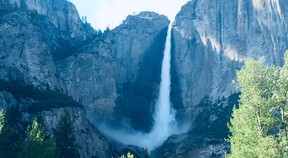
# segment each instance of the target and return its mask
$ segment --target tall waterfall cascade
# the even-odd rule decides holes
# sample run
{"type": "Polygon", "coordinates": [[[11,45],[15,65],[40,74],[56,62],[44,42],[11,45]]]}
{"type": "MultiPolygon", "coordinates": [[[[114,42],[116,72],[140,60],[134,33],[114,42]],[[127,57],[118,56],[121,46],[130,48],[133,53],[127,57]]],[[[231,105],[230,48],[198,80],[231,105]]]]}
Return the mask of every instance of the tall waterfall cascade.
{"type": "Polygon", "coordinates": [[[154,117],[154,125],[150,134],[150,135],[154,137],[154,141],[156,141],[155,145],[160,145],[172,134],[174,134],[171,132],[176,130],[174,129],[176,125],[175,116],[173,108],[172,109],[170,100],[171,78],[170,73],[171,61],[170,63],[171,57],[171,36],[172,24],[171,22],[168,28],[166,40],[164,54],[162,62],[161,80],[160,85],[159,96],[156,103],[156,107],[154,117]]]}
{"type": "Polygon", "coordinates": [[[174,110],[171,105],[170,99],[171,79],[170,71],[171,63],[171,39],[172,23],[170,23],[168,27],[165,45],[164,53],[162,62],[161,79],[159,91],[159,95],[156,101],[155,107],[155,111],[153,116],[154,118],[154,123],[152,129],[150,133],[144,133],[136,131],[130,131],[128,132],[124,130],[123,131],[119,130],[117,131],[105,128],[100,129],[108,135],[125,144],[139,146],[145,148],[149,151],[151,151],[157,147],[163,144],[166,139],[171,135],[179,132],[177,128],[177,123],[176,123],[174,110]]]}

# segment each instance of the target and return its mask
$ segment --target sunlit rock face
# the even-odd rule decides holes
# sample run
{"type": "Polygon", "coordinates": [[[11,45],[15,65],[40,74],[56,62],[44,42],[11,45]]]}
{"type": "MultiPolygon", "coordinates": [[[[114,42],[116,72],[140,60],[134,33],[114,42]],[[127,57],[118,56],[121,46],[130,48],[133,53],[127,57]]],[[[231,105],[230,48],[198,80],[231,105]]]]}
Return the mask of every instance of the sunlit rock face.
{"type": "MultiPolygon", "coordinates": [[[[82,45],[84,41],[91,39],[94,34],[94,30],[87,24],[82,23],[75,7],[69,2],[65,0],[49,1],[32,1],[26,0],[16,1],[0,0],[0,82],[0,107],[6,111],[11,107],[15,107],[20,111],[17,120],[20,128],[16,130],[24,134],[27,124],[31,122],[36,116],[42,116],[45,123],[48,134],[51,134],[57,123],[64,109],[68,109],[73,120],[75,132],[76,142],[80,146],[77,149],[82,157],[92,157],[96,155],[100,157],[112,157],[115,151],[110,142],[94,127],[90,123],[87,119],[84,107],[73,107],[70,105],[65,105],[65,102],[58,102],[58,105],[47,105],[51,108],[36,107],[40,111],[34,112],[29,111],[40,101],[32,97],[39,96],[46,90],[56,92],[64,96],[69,95],[55,65],[55,61],[60,60],[73,53],[73,49],[82,45]],[[31,95],[31,87],[38,90],[31,95]],[[26,85],[26,87],[19,89],[18,85],[26,85]],[[58,106],[63,108],[56,108],[58,106]]],[[[49,98],[45,98],[48,104],[49,98]]]]}
{"type": "Polygon", "coordinates": [[[165,16],[150,12],[142,12],[142,13],[128,17],[122,24],[114,29],[103,34],[82,47],[72,56],[57,62],[57,67],[61,77],[67,87],[68,93],[72,95],[74,99],[84,104],[86,108],[91,120],[95,119],[110,120],[116,119],[118,123],[124,120],[131,124],[134,129],[148,131],[151,129],[153,120],[154,102],[157,99],[160,80],[161,63],[162,59],[166,34],[169,22],[165,16]]]}
{"type": "Polygon", "coordinates": [[[2,7],[1,14],[0,32],[1,36],[0,41],[0,73],[0,78],[6,80],[18,80],[23,81],[28,84],[31,84],[42,89],[57,89],[65,93],[65,88],[57,72],[54,62],[53,61],[68,55],[74,47],[81,45],[86,40],[93,37],[93,28],[86,24],[83,24],[74,5],[67,1],[57,1],[57,3],[48,0],[44,1],[12,1],[1,0],[0,2],[2,7]]]}
{"type": "Polygon", "coordinates": [[[186,116],[190,116],[189,120],[191,127],[188,133],[172,136],[160,147],[153,152],[154,157],[161,157],[163,154],[166,157],[223,157],[224,153],[229,151],[229,144],[225,143],[224,139],[228,134],[227,123],[231,115],[232,107],[237,103],[239,89],[235,89],[236,75],[236,71],[240,69],[247,58],[258,58],[262,56],[266,58],[266,64],[270,64],[283,65],[283,55],[288,46],[288,25],[287,21],[288,13],[288,6],[285,2],[276,0],[254,0],[250,1],[238,0],[192,0],[182,7],[181,11],[178,14],[174,23],[172,38],[172,59],[171,72],[172,82],[171,97],[173,105],[177,110],[178,114],[178,119],[186,116]]]}
{"type": "Polygon", "coordinates": [[[263,56],[267,59],[267,64],[274,64],[281,65],[283,62],[283,55],[288,46],[287,33],[288,30],[287,25],[288,7],[285,2],[276,0],[254,0],[250,1],[242,0],[225,0],[221,1],[193,0],[184,5],[178,14],[175,21],[173,31],[173,39],[172,68],[174,68],[172,76],[172,94],[174,105],[180,107],[192,107],[198,104],[207,95],[212,101],[218,98],[227,97],[236,91],[234,82],[236,74],[236,70],[241,67],[243,60],[250,57],[257,58],[263,56]]]}
{"type": "MultiPolygon", "coordinates": [[[[73,108],[67,105],[48,105],[52,107],[44,109],[39,108],[39,113],[43,113],[49,129],[53,128],[65,106],[75,118],[76,140],[82,146],[78,149],[82,157],[91,157],[98,153],[100,157],[112,157],[115,152],[111,145],[101,133],[91,126],[85,118],[89,117],[90,121],[100,119],[118,122],[128,122],[135,129],[149,132],[153,121],[154,102],[158,96],[162,61],[165,39],[169,22],[165,16],[150,12],[143,12],[137,15],[130,16],[119,26],[111,31],[100,34],[95,34],[93,29],[87,24],[83,24],[73,4],[65,0],[54,1],[50,0],[38,1],[23,0],[19,1],[0,0],[0,72],[0,107],[6,109],[10,102],[20,110],[21,115],[26,115],[22,118],[25,123],[32,121],[33,113],[23,111],[22,107],[29,109],[29,105],[39,102],[38,100],[22,95],[16,97],[12,92],[14,87],[7,90],[4,83],[19,83],[33,87],[41,91],[49,90],[58,92],[64,96],[67,95],[84,105],[84,109],[80,108],[73,108]],[[53,108],[54,106],[63,108],[53,108]]],[[[122,148],[125,146],[116,144],[122,148]]]]}
{"type": "MultiPolygon", "coordinates": [[[[86,119],[95,122],[101,120],[116,123],[128,122],[134,129],[146,132],[150,132],[153,121],[153,115],[159,90],[161,68],[165,39],[169,22],[166,17],[152,12],[145,12],[127,17],[121,25],[110,31],[96,35],[93,29],[87,24],[82,23],[74,6],[69,2],[65,0],[0,0],[0,79],[8,81],[24,81],[25,84],[32,85],[41,90],[48,89],[60,91],[64,95],[69,95],[84,105],[84,109],[77,107],[67,107],[75,120],[76,137],[78,142],[83,144],[79,150],[83,157],[91,157],[97,152],[102,157],[112,157],[110,150],[115,150],[102,134],[92,127],[86,119]],[[4,4],[11,4],[5,10],[4,4]]],[[[236,71],[242,67],[243,61],[249,57],[258,58],[263,56],[267,59],[266,64],[274,64],[281,65],[283,61],[283,54],[288,45],[288,2],[277,0],[192,0],[182,7],[175,20],[172,30],[171,74],[171,97],[172,105],[176,109],[177,119],[184,118],[194,125],[187,134],[171,136],[163,145],[152,153],[158,157],[220,157],[228,150],[230,146],[222,139],[227,136],[228,130],[226,124],[229,119],[232,107],[238,100],[239,91],[235,87],[235,81],[236,71]]],[[[31,98],[15,98],[11,92],[0,89],[0,106],[7,110],[8,105],[25,107],[31,102],[31,98]]],[[[50,130],[55,127],[63,108],[52,108],[40,111],[43,116],[50,130]]],[[[22,111],[23,121],[32,121],[33,114],[22,111]]],[[[118,124],[112,124],[115,128],[118,124]]]]}
{"type": "Polygon", "coordinates": [[[70,44],[75,45],[79,40],[81,41],[89,39],[93,34],[94,30],[91,27],[83,25],[82,21],[80,19],[78,12],[73,4],[68,1],[60,0],[61,1],[47,0],[6,0],[7,1],[14,6],[16,6],[21,9],[37,12],[40,15],[42,15],[48,18],[60,31],[60,35],[65,39],[69,39],[70,44]]]}
{"type": "MultiPolygon", "coordinates": [[[[16,80],[23,81],[28,84],[31,84],[40,88],[44,88],[58,89],[65,92],[64,86],[59,79],[56,74],[57,74],[54,62],[52,56],[53,50],[49,47],[51,43],[48,40],[44,35],[52,30],[56,30],[50,22],[44,19],[42,19],[37,15],[29,14],[23,11],[14,11],[1,16],[0,31],[1,36],[0,41],[0,79],[9,80],[16,80]],[[48,29],[53,29],[44,33],[42,30],[42,23],[46,25],[48,29]]],[[[50,38],[51,37],[58,38],[55,34],[51,34],[50,38]]],[[[59,31],[54,31],[56,33],[59,31]]]]}

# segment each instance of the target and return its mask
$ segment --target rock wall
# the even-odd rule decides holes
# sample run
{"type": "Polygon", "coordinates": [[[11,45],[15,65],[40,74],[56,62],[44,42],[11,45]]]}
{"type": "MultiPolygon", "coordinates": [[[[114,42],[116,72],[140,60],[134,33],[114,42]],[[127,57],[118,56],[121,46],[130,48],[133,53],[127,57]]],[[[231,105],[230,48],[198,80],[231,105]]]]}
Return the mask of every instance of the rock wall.
{"type": "Polygon", "coordinates": [[[166,32],[169,22],[166,17],[150,12],[143,12],[134,16],[128,16],[126,20],[119,26],[112,30],[103,34],[91,42],[81,48],[72,56],[64,60],[57,62],[57,68],[67,87],[67,91],[72,95],[74,99],[84,104],[86,108],[91,115],[90,119],[102,118],[111,120],[113,118],[120,122],[124,119],[130,121],[132,125],[135,129],[148,130],[152,127],[152,115],[154,107],[154,101],[158,91],[160,80],[161,63],[163,54],[166,32]]]}
{"type": "Polygon", "coordinates": [[[0,58],[1,62],[0,69],[1,74],[0,78],[6,80],[20,80],[38,87],[42,89],[57,89],[63,92],[66,91],[64,86],[59,76],[55,67],[54,60],[68,56],[72,53],[74,48],[82,45],[84,41],[91,39],[95,32],[89,24],[83,24],[74,5],[67,1],[63,0],[55,2],[51,0],[40,1],[36,0],[1,0],[0,32],[1,36],[0,43],[0,58]]]}
{"type": "Polygon", "coordinates": [[[19,109],[21,116],[19,126],[25,130],[25,124],[32,121],[36,113],[29,111],[35,109],[36,104],[42,107],[37,107],[37,113],[43,116],[47,127],[51,133],[58,121],[64,108],[68,109],[72,116],[74,123],[76,140],[79,145],[79,152],[82,157],[90,157],[94,156],[105,157],[113,157],[113,153],[117,153],[114,148],[101,132],[94,128],[87,119],[85,109],[71,105],[65,105],[65,101],[61,102],[61,98],[49,96],[60,101],[56,105],[53,103],[46,108],[42,106],[50,101],[47,97],[43,103],[40,95],[46,92],[56,92],[58,96],[67,97],[66,87],[60,77],[54,62],[72,54],[75,49],[94,36],[94,30],[87,24],[83,24],[74,5],[65,0],[55,1],[14,1],[1,0],[0,3],[0,107],[6,109],[13,106],[19,109]],[[23,89],[19,89],[19,84],[25,85],[23,89]],[[32,97],[38,96],[38,99],[27,97],[27,95],[32,97]],[[34,92],[30,94],[30,90],[31,86],[34,92]],[[16,85],[9,84],[10,82],[16,85]]]}
{"type": "MultiPolygon", "coordinates": [[[[18,10],[11,12],[7,12],[3,15],[0,16],[1,23],[0,24],[0,32],[1,36],[0,41],[0,79],[9,80],[16,80],[23,81],[28,84],[31,84],[38,87],[42,89],[49,88],[54,89],[58,89],[61,91],[65,91],[64,85],[62,83],[58,76],[57,78],[57,73],[55,65],[52,56],[53,51],[50,46],[55,46],[52,42],[58,42],[56,33],[58,33],[57,29],[46,19],[41,18],[37,14],[29,13],[18,10]],[[44,35],[51,33],[51,36],[46,36],[44,35]],[[52,37],[49,42],[48,39],[49,37],[52,37]]],[[[55,45],[61,46],[59,43],[55,45]]]]}
{"type": "Polygon", "coordinates": [[[247,58],[258,58],[262,56],[266,58],[266,64],[283,65],[283,55],[288,46],[288,28],[287,26],[288,6],[285,2],[276,0],[220,0],[192,0],[182,7],[176,18],[173,28],[172,43],[172,83],[171,96],[172,102],[178,113],[178,118],[182,119],[187,114],[191,127],[187,133],[171,136],[163,145],[152,152],[152,157],[194,157],[198,158],[207,157],[219,158],[229,151],[229,145],[225,140],[228,136],[228,131],[227,124],[231,115],[233,106],[238,104],[238,95],[239,89],[236,88],[236,71],[240,69],[247,58]]]}
{"type": "Polygon", "coordinates": [[[168,158],[181,157],[206,158],[223,158],[225,154],[230,151],[230,145],[226,140],[228,137],[229,130],[227,124],[230,119],[233,107],[238,105],[239,93],[232,95],[227,98],[223,98],[212,103],[208,98],[204,99],[195,107],[195,111],[197,111],[197,114],[191,126],[190,130],[186,133],[179,134],[173,135],[166,140],[162,145],[157,148],[151,153],[151,157],[155,158],[162,157],[168,158]]]}
{"type": "MultiPolygon", "coordinates": [[[[128,122],[134,129],[148,132],[152,126],[155,101],[158,95],[162,60],[166,34],[169,22],[165,16],[150,12],[144,12],[128,17],[121,25],[114,29],[96,36],[93,29],[87,24],[82,23],[74,5],[65,0],[0,0],[0,80],[11,81],[20,81],[43,90],[51,89],[72,96],[74,100],[83,104],[88,115],[80,108],[71,108],[78,134],[77,139],[83,146],[81,150],[83,157],[89,157],[97,151],[104,155],[112,149],[97,130],[93,128],[84,117],[88,117],[90,121],[106,121],[115,123],[128,122]],[[92,145],[95,140],[104,143],[99,145],[92,145]]],[[[187,115],[193,116],[195,125],[188,134],[171,137],[163,147],[169,149],[169,142],[176,146],[187,140],[195,143],[193,148],[174,148],[193,152],[180,152],[189,156],[198,154],[214,147],[221,155],[227,146],[223,142],[222,138],[209,137],[206,144],[203,135],[192,137],[193,131],[198,131],[196,127],[209,130],[209,126],[219,119],[221,108],[225,108],[226,104],[217,110],[217,100],[230,97],[239,92],[235,87],[236,71],[241,68],[244,60],[251,57],[258,58],[264,55],[267,64],[283,65],[283,54],[288,45],[288,5],[285,1],[273,0],[220,0],[191,0],[183,7],[176,17],[172,31],[172,51],[171,72],[172,82],[171,97],[174,108],[177,109],[178,119],[187,115]],[[215,140],[219,142],[217,146],[206,147],[215,140]],[[206,107],[198,106],[206,100],[210,101],[206,107]],[[210,106],[217,112],[209,114],[210,106]],[[197,126],[206,121],[208,126],[197,126]],[[205,146],[201,149],[194,150],[198,146],[205,146]],[[202,113],[206,118],[199,119],[202,113]]],[[[52,129],[63,108],[54,108],[42,111],[48,125],[52,129]]],[[[28,103],[13,99],[13,95],[1,90],[0,100],[4,108],[8,104],[24,106],[28,103]]],[[[219,124],[225,125],[231,110],[224,113],[228,115],[219,124]]]]}
{"type": "Polygon", "coordinates": [[[281,65],[283,62],[283,55],[288,46],[288,40],[287,35],[288,31],[287,22],[287,4],[281,1],[275,0],[262,1],[256,0],[249,1],[241,0],[215,0],[211,1],[207,0],[192,0],[185,5],[178,14],[174,23],[173,32],[172,75],[172,100],[177,108],[197,106],[204,97],[208,97],[212,100],[228,96],[236,92],[234,81],[235,81],[236,71],[242,66],[243,62],[246,58],[257,58],[265,56],[267,64],[272,64],[281,65]]]}
{"type": "MultiPolygon", "coordinates": [[[[54,1],[56,0],[8,0],[10,4],[14,5],[21,9],[26,10],[34,11],[41,15],[48,17],[51,22],[60,30],[60,33],[63,38],[67,40],[69,39],[70,44],[75,45],[77,44],[77,42],[86,40],[92,37],[94,31],[91,27],[84,25],[80,19],[78,12],[73,4],[66,0],[54,1]]],[[[1,0],[4,1],[6,0],[1,0]]]]}
{"type": "MultiPolygon", "coordinates": [[[[75,124],[77,142],[82,145],[79,149],[82,157],[90,157],[98,153],[102,157],[111,157],[112,147],[103,135],[90,125],[87,117],[92,121],[100,119],[117,122],[128,120],[135,129],[147,131],[151,128],[153,120],[154,101],[157,96],[160,80],[161,63],[163,54],[165,39],[169,21],[165,16],[150,12],[143,12],[137,15],[130,16],[117,28],[96,36],[93,29],[87,24],[83,24],[74,5],[65,0],[56,1],[52,0],[0,0],[0,75],[1,107],[7,109],[11,103],[21,111],[21,115],[26,115],[20,120],[25,121],[31,121],[32,115],[27,111],[38,109],[35,111],[42,113],[49,129],[53,129],[62,111],[66,106],[72,114],[75,124]],[[79,107],[75,107],[60,103],[36,107],[41,101],[17,93],[30,93],[29,89],[19,91],[18,83],[33,89],[31,96],[47,92],[51,92],[64,97],[71,96],[77,101],[83,104],[88,115],[79,107]],[[9,90],[18,94],[16,99],[9,90]],[[12,83],[7,87],[6,83],[12,83]]],[[[123,149],[127,147],[118,145],[123,149]]]]}
{"type": "MultiPolygon", "coordinates": [[[[79,148],[78,149],[80,156],[86,158],[93,157],[105,157],[107,158],[115,156],[117,153],[116,149],[113,146],[107,138],[99,131],[87,120],[86,115],[85,109],[81,108],[66,108],[71,115],[71,119],[73,120],[73,123],[75,131],[74,132],[75,138],[79,148]]],[[[54,130],[58,123],[63,113],[65,108],[61,108],[57,109],[47,110],[41,112],[41,114],[48,129],[50,131],[54,130]]]]}

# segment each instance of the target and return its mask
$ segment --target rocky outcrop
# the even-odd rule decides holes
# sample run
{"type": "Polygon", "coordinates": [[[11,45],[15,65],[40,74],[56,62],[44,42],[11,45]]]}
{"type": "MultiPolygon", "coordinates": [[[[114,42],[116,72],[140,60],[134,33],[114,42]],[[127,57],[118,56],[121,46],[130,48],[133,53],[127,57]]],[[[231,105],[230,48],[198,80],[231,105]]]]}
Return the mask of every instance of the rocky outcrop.
{"type": "Polygon", "coordinates": [[[249,1],[237,0],[230,1],[226,0],[222,1],[192,0],[182,7],[176,18],[173,29],[173,40],[172,67],[172,101],[178,104],[173,104],[179,107],[192,107],[198,105],[203,98],[208,96],[212,100],[223,97],[227,97],[236,91],[234,82],[236,74],[236,70],[241,67],[243,60],[249,57],[256,58],[263,56],[267,59],[267,64],[274,64],[281,65],[283,61],[282,57],[288,45],[287,4],[281,1],[275,0],[262,1],[256,0],[249,1]]]}
{"type": "Polygon", "coordinates": [[[52,38],[54,34],[55,35],[51,42],[57,42],[57,40],[53,41],[56,37],[57,31],[53,34],[52,32],[57,29],[50,24],[48,20],[42,19],[37,15],[32,13],[30,14],[24,11],[17,10],[12,12],[8,12],[0,16],[1,23],[0,24],[0,35],[1,33],[0,45],[1,49],[0,54],[0,78],[6,80],[20,80],[25,82],[36,86],[40,88],[45,88],[58,89],[64,92],[64,86],[60,80],[57,76],[57,72],[55,66],[52,56],[52,51],[49,47],[50,43],[47,38],[43,32],[52,33],[52,38]],[[45,27],[52,30],[43,30],[45,27]],[[46,24],[47,25],[41,28],[42,24],[46,24]]]}
{"type": "Polygon", "coordinates": [[[57,58],[62,58],[72,53],[73,48],[82,44],[86,40],[92,38],[94,30],[87,24],[83,24],[74,5],[69,2],[64,0],[55,2],[51,1],[22,1],[13,0],[9,1],[1,0],[0,33],[1,34],[0,45],[1,49],[0,54],[0,79],[9,80],[20,80],[38,87],[42,89],[57,89],[65,93],[65,88],[57,73],[54,62],[57,58]]]}
{"type": "Polygon", "coordinates": [[[150,12],[143,12],[134,16],[128,16],[126,20],[112,31],[105,33],[88,44],[79,49],[74,55],[64,60],[57,62],[57,67],[61,77],[63,78],[68,92],[76,100],[82,103],[91,115],[90,119],[107,119],[116,118],[118,123],[125,119],[129,121],[134,128],[147,131],[151,128],[153,120],[152,116],[154,108],[154,101],[158,94],[157,94],[160,81],[161,62],[163,54],[166,32],[169,22],[166,17],[150,12]]]}
{"type": "Polygon", "coordinates": [[[266,64],[270,64],[283,65],[283,54],[288,47],[288,29],[287,25],[288,7],[286,3],[276,0],[254,0],[250,1],[236,0],[231,1],[227,0],[217,0],[213,1],[209,0],[192,0],[183,6],[181,10],[176,17],[173,28],[172,43],[172,64],[171,68],[172,76],[172,82],[171,97],[174,107],[177,109],[180,120],[186,113],[190,118],[192,128],[185,134],[177,135],[173,136],[166,141],[163,146],[155,150],[156,157],[175,157],[179,156],[188,157],[222,157],[224,153],[229,151],[229,144],[225,143],[224,138],[228,136],[227,123],[231,114],[231,109],[237,102],[229,99],[238,93],[240,89],[236,89],[236,71],[240,69],[247,58],[258,58],[262,56],[266,57],[266,64]],[[223,98],[229,101],[224,104],[217,104],[223,98]],[[202,106],[204,100],[205,106],[202,106]]]}
{"type": "Polygon", "coordinates": [[[92,125],[87,119],[85,110],[82,108],[57,108],[59,109],[46,110],[41,112],[41,114],[47,127],[49,128],[48,131],[53,131],[56,127],[63,113],[64,109],[68,109],[68,111],[71,115],[71,119],[73,120],[73,124],[75,128],[74,135],[79,148],[78,147],[79,154],[83,157],[87,158],[92,157],[105,157],[107,158],[115,156],[117,153],[116,149],[114,148],[101,132],[96,129],[92,125]]]}
{"type": "MultiPolygon", "coordinates": [[[[91,26],[83,24],[81,20],[80,19],[78,12],[73,4],[66,0],[55,1],[53,0],[6,0],[7,1],[12,5],[23,10],[27,10],[36,12],[40,15],[47,17],[58,30],[62,38],[68,41],[72,46],[76,46],[79,42],[80,41],[84,41],[90,39],[93,35],[94,31],[91,26]]],[[[5,2],[5,0],[2,0],[3,1],[5,2]]]]}
{"type": "Polygon", "coordinates": [[[20,112],[18,116],[13,116],[16,121],[19,132],[25,132],[26,127],[24,126],[31,122],[37,115],[37,117],[41,116],[45,124],[46,130],[47,135],[52,135],[63,113],[64,109],[67,109],[70,114],[73,121],[74,131],[75,138],[78,145],[78,150],[82,158],[83,157],[91,157],[95,156],[102,157],[111,157],[117,155],[117,151],[115,149],[104,136],[104,135],[94,128],[86,118],[86,114],[84,109],[80,107],[75,107],[51,108],[46,108],[39,111],[35,113],[35,112],[26,111],[25,107],[39,101],[32,98],[21,98],[15,97],[12,93],[5,91],[0,91],[0,108],[6,111],[12,107],[16,107],[20,112]]]}
{"type": "Polygon", "coordinates": [[[6,110],[12,107],[16,107],[19,111],[20,117],[18,121],[21,132],[25,132],[27,123],[31,122],[35,115],[42,115],[50,134],[58,122],[64,108],[68,110],[71,114],[74,122],[76,140],[79,145],[79,152],[82,157],[90,157],[94,156],[105,157],[112,157],[116,152],[113,147],[105,137],[94,127],[90,123],[87,119],[85,109],[66,95],[66,89],[60,77],[55,65],[55,61],[73,53],[73,49],[80,46],[87,40],[92,38],[94,31],[88,24],[83,24],[74,6],[69,2],[65,0],[57,1],[9,1],[1,0],[0,3],[0,97],[0,107],[6,110]]]}
{"type": "Polygon", "coordinates": [[[173,135],[166,140],[164,144],[152,151],[151,156],[157,158],[163,157],[167,158],[182,157],[205,158],[222,158],[226,153],[230,151],[229,143],[224,140],[228,138],[229,128],[228,130],[227,124],[231,116],[233,105],[238,105],[239,94],[234,94],[229,97],[220,99],[214,102],[210,102],[209,98],[205,98],[195,107],[195,111],[199,111],[196,113],[198,114],[191,125],[191,129],[186,133],[181,134],[173,135]]]}
{"type": "MultiPolygon", "coordinates": [[[[150,12],[143,12],[137,15],[130,16],[118,27],[111,31],[106,32],[100,35],[94,36],[94,30],[87,24],[82,23],[74,6],[66,0],[55,1],[49,0],[40,1],[36,0],[0,0],[0,78],[0,95],[1,107],[5,109],[14,105],[20,110],[22,123],[30,122],[36,113],[42,115],[50,132],[55,126],[63,109],[67,108],[73,116],[76,139],[80,146],[79,151],[82,157],[89,157],[97,155],[101,157],[111,157],[115,149],[110,145],[108,140],[95,128],[94,129],[86,118],[89,117],[91,121],[101,119],[118,122],[122,120],[128,120],[135,129],[147,131],[151,128],[153,120],[154,101],[157,95],[160,80],[161,62],[163,54],[165,39],[169,21],[165,16],[150,12]],[[79,102],[83,104],[85,108],[80,104],[71,99],[69,95],[79,102]]],[[[128,148],[123,145],[118,146],[120,153],[128,148]]],[[[136,147],[134,151],[139,151],[144,152],[136,147]]]]}

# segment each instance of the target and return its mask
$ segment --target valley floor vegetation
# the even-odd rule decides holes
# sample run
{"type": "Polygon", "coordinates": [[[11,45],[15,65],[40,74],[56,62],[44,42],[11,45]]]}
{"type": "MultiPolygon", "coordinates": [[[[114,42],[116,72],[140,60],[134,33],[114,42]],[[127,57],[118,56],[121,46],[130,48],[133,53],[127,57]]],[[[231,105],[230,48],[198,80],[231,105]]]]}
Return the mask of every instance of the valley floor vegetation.
{"type": "Polygon", "coordinates": [[[239,108],[234,108],[231,120],[228,126],[231,133],[228,140],[231,144],[231,153],[226,155],[226,158],[283,158],[288,157],[288,50],[285,54],[284,63],[283,67],[277,66],[264,66],[264,57],[258,60],[250,59],[246,61],[245,65],[241,70],[237,72],[238,85],[241,89],[240,104],[239,108]]]}
{"type": "Polygon", "coordinates": [[[73,125],[69,111],[65,109],[52,135],[48,136],[45,129],[43,121],[40,117],[36,117],[31,124],[27,125],[26,130],[20,130],[24,128],[19,123],[17,118],[19,113],[16,108],[11,107],[5,114],[2,108],[0,111],[0,157],[3,158],[67,158],[78,158],[79,154],[77,150],[77,146],[75,138],[73,134],[74,130],[73,125]]]}

